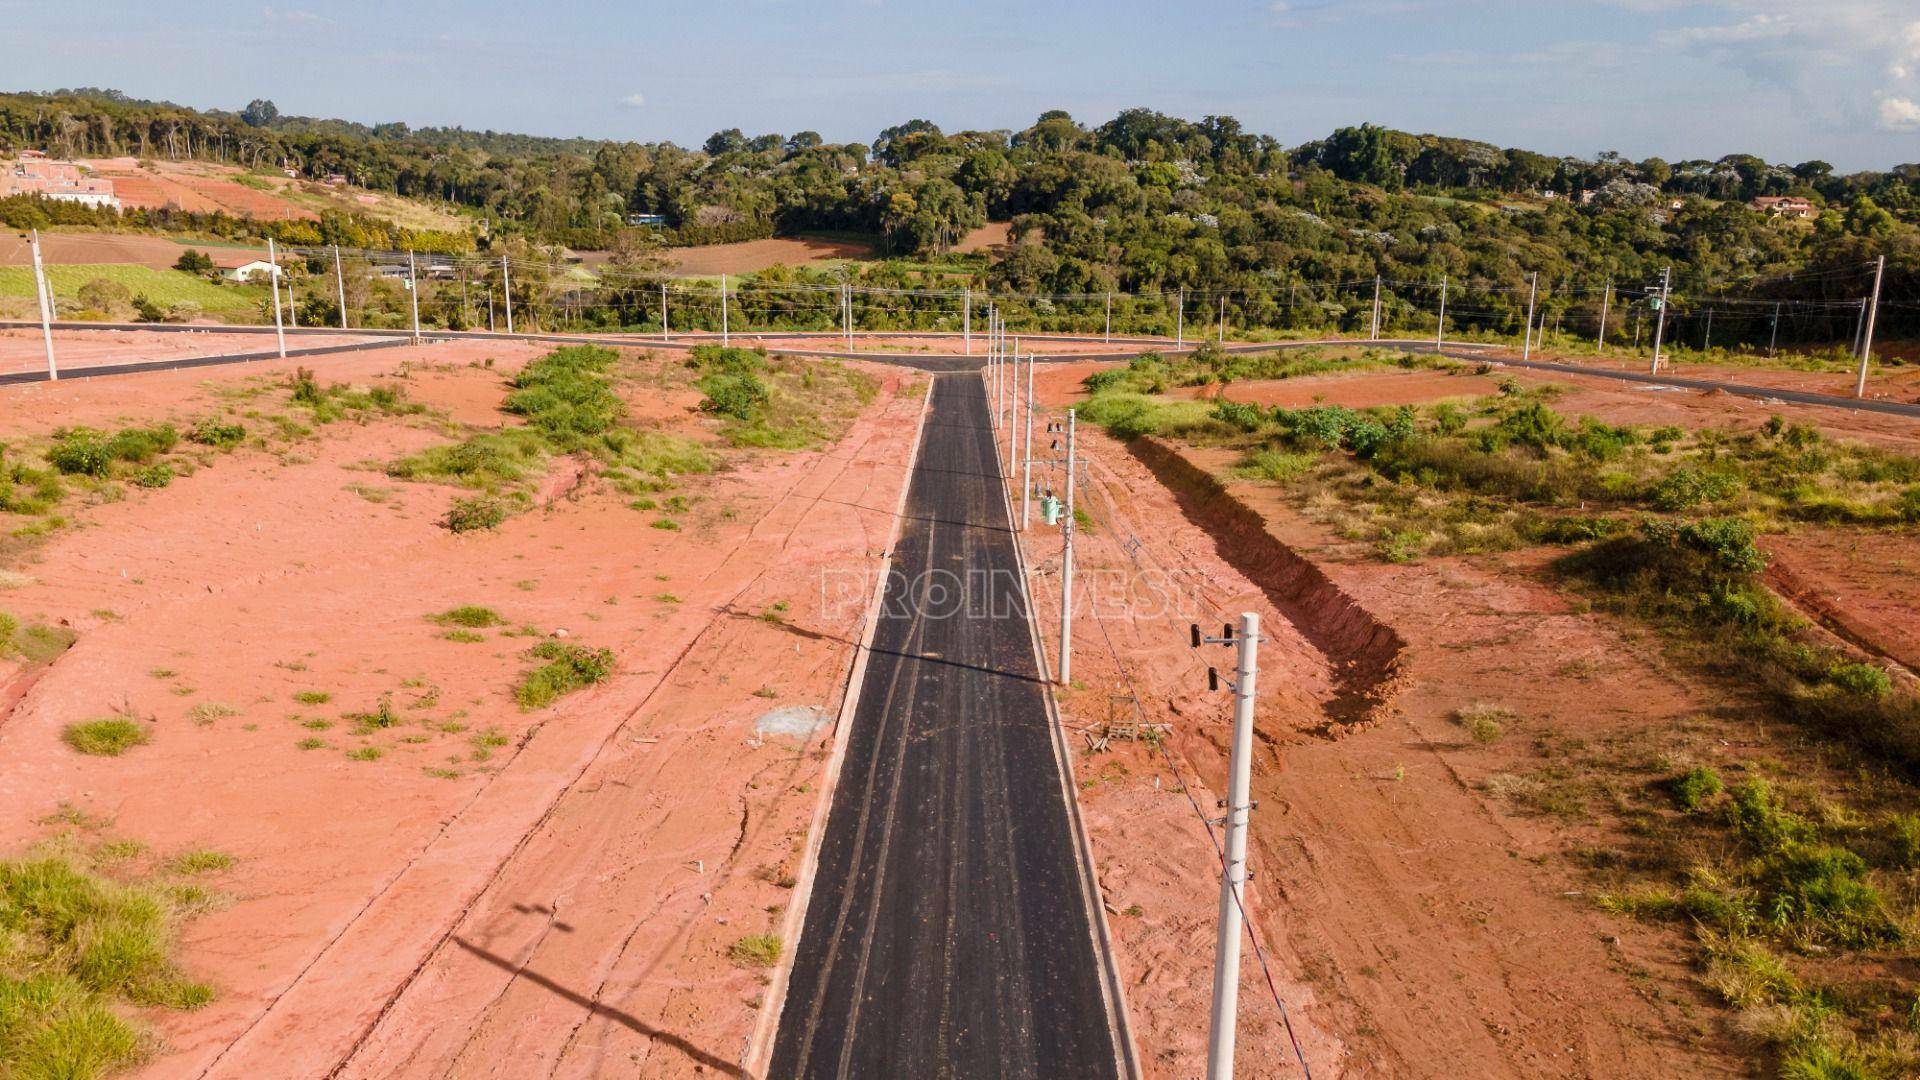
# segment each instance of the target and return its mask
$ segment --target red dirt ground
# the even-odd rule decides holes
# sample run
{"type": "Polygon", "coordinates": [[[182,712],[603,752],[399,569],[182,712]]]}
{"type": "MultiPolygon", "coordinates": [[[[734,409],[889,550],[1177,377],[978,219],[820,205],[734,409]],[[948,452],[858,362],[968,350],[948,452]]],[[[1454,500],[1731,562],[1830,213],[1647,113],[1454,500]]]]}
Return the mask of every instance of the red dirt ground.
{"type": "Polygon", "coordinates": [[[962,254],[981,252],[996,254],[1010,243],[1011,222],[991,222],[970,232],[953,248],[954,252],[962,254]]]}
{"type": "MultiPolygon", "coordinates": [[[[38,823],[63,802],[112,819],[111,835],[143,841],[157,857],[204,846],[234,854],[236,866],[207,880],[229,902],[185,927],[181,960],[221,993],[204,1011],[149,1014],[165,1045],[141,1076],[320,1075],[346,1060],[346,1075],[478,1075],[504,1059],[663,1076],[730,1071],[751,1029],[761,974],[727,959],[736,938],[776,928],[811,813],[826,731],[802,741],[757,732],[754,717],[781,705],[836,706],[862,609],[822,589],[823,573],[866,574],[885,543],[921,398],[915,375],[882,370],[883,391],[845,438],[827,451],[742,456],[732,470],[683,482],[682,531],[655,530],[621,498],[570,468],[550,477],[548,509],[515,516],[496,534],[453,536],[434,525],[454,490],[390,480],[361,466],[445,440],[430,417],[334,424],[276,454],[243,448],[160,490],[74,510],[76,523],[9,568],[8,612],[73,625],[80,641],[50,666],[13,674],[0,731],[0,828],[20,844],[53,830],[38,823]],[[532,639],[507,636],[520,624],[617,652],[615,677],[540,712],[522,713],[507,696],[532,639]],[[118,708],[149,720],[154,742],[121,758],[82,758],[58,742],[63,725],[118,708]],[[497,607],[512,623],[479,645],[447,641],[426,614],[473,602],[497,607]],[[389,698],[402,724],[359,737],[339,717],[389,698]],[[342,750],[365,743],[386,750],[378,761],[350,761],[342,750]],[[486,730],[504,737],[481,762],[471,738],[486,730]],[[190,710],[213,702],[236,710],[196,724],[190,710]],[[301,689],[333,694],[323,706],[294,702],[301,689]]],[[[0,390],[9,427],[202,415],[241,392],[236,408],[270,409],[285,391],[252,389],[293,366],[271,364],[0,390]]],[[[323,380],[374,381],[413,359],[409,395],[465,418],[497,421],[503,374],[540,349],[463,343],[325,358],[323,380]]],[[[705,430],[686,399],[641,384],[631,394],[674,430],[705,430]]]]}
{"type": "Polygon", "coordinates": [[[806,237],[773,238],[735,243],[668,249],[672,272],[678,275],[692,277],[747,273],[765,270],[777,265],[799,266],[822,261],[866,258],[874,251],[870,245],[855,242],[806,237]]]}
{"type": "MultiPolygon", "coordinates": [[[[1609,840],[1586,821],[1525,815],[1488,790],[1540,766],[1531,745],[1564,738],[1588,740],[1661,733],[1715,708],[1721,698],[1668,664],[1657,641],[1585,614],[1545,581],[1539,552],[1385,565],[1304,520],[1271,487],[1197,482],[1171,465],[1159,469],[1098,432],[1081,433],[1092,472],[1081,498],[1095,519],[1077,547],[1083,580],[1105,567],[1177,580],[1193,599],[1166,617],[1122,605],[1099,620],[1078,604],[1075,678],[1091,688],[1063,699],[1071,723],[1123,719],[1131,706],[1112,696],[1137,686],[1148,720],[1170,723],[1173,770],[1132,744],[1078,761],[1085,808],[1130,995],[1203,1011],[1211,924],[1217,863],[1184,799],[1169,796],[1178,775],[1198,770],[1197,799],[1208,814],[1224,779],[1227,703],[1204,693],[1203,663],[1227,664],[1227,654],[1198,658],[1185,647],[1184,622],[1217,623],[1249,607],[1275,628],[1281,656],[1263,655],[1262,749],[1256,771],[1254,912],[1315,1075],[1747,1075],[1750,1066],[1683,962],[1688,946],[1668,929],[1621,922],[1583,901],[1584,880],[1562,853],[1609,840]],[[1405,644],[1393,668],[1391,704],[1371,721],[1322,733],[1327,656],[1302,663],[1294,641],[1322,620],[1336,645],[1357,609],[1389,626],[1405,644]],[[1518,737],[1481,747],[1450,718],[1476,701],[1512,709],[1518,737]],[[1337,593],[1323,596],[1290,569],[1291,551],[1321,570],[1337,593]],[[1260,541],[1228,525],[1233,506],[1253,509],[1266,523],[1260,541]],[[1277,597],[1294,605],[1290,623],[1273,607],[1277,597]]],[[[1832,629],[1909,668],[1917,658],[1912,536],[1806,528],[1767,540],[1773,584],[1832,629]]],[[[1690,392],[1651,392],[1597,379],[1514,373],[1524,382],[1572,386],[1555,408],[1639,423],[1754,426],[1776,411],[1834,434],[1914,449],[1912,420],[1690,392]]],[[[1229,394],[1278,404],[1429,402],[1475,377],[1380,372],[1231,385],[1229,394]]],[[[1205,1057],[1202,1034],[1135,1009],[1149,1070],[1168,1077],[1197,1074],[1205,1057]]],[[[1253,1075],[1292,1075],[1287,1038],[1270,1011],[1241,1034],[1257,1050],[1253,1075]]],[[[1041,400],[1056,408],[1079,395],[1079,380],[1101,363],[1041,367],[1041,400]]],[[[1233,455],[1187,450],[1199,474],[1227,472],[1233,455]]],[[[1042,529],[1034,556],[1044,568],[1059,542],[1042,529]]],[[[1242,1002],[1264,998],[1248,956],[1242,1002]]],[[[1050,619],[1053,582],[1043,579],[1038,600],[1050,619]]]]}
{"type": "Polygon", "coordinates": [[[143,169],[133,158],[91,159],[81,162],[115,183],[115,194],[126,207],[150,209],[173,207],[198,212],[221,210],[233,215],[266,220],[318,220],[317,213],[268,193],[238,183],[227,177],[235,171],[201,163],[156,163],[154,170],[143,169]]]}

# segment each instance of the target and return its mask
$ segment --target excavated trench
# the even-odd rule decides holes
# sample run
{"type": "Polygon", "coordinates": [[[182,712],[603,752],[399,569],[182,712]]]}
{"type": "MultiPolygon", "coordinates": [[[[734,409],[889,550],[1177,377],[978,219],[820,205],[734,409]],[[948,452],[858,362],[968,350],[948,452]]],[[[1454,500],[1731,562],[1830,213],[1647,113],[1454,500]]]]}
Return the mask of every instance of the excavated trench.
{"type": "Polygon", "coordinates": [[[1405,640],[1331,581],[1317,566],[1274,536],[1259,513],[1242,502],[1216,477],[1192,463],[1174,447],[1150,436],[1128,441],[1127,448],[1173,494],[1184,516],[1212,536],[1223,559],[1262,591],[1269,601],[1327,660],[1335,679],[1335,697],[1324,706],[1328,722],[1322,731],[1331,735],[1376,720],[1400,687],[1405,640]]]}

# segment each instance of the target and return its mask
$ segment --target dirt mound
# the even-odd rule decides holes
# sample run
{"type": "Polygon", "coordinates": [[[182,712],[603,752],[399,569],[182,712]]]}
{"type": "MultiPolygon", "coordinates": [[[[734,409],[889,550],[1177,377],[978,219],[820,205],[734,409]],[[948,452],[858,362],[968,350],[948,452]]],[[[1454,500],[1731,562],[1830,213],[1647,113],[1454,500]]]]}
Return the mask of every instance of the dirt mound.
{"type": "Polygon", "coordinates": [[[1128,447],[1176,497],[1184,513],[1217,538],[1220,553],[1231,565],[1263,590],[1274,605],[1327,657],[1336,674],[1338,693],[1325,709],[1335,728],[1375,720],[1394,695],[1401,677],[1400,657],[1405,645],[1403,638],[1330,581],[1322,571],[1271,534],[1260,515],[1235,497],[1218,479],[1193,464],[1176,449],[1153,437],[1130,441],[1128,447]]]}

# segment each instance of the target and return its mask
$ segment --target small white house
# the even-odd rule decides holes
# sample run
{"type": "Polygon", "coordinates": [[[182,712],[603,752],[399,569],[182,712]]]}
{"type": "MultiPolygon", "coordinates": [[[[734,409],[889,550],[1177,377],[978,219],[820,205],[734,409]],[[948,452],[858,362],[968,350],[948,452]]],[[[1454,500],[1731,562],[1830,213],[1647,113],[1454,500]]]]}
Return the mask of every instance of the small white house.
{"type": "Polygon", "coordinates": [[[272,279],[276,267],[268,261],[255,259],[238,263],[234,265],[221,267],[222,276],[230,280],[241,282],[272,279]]]}

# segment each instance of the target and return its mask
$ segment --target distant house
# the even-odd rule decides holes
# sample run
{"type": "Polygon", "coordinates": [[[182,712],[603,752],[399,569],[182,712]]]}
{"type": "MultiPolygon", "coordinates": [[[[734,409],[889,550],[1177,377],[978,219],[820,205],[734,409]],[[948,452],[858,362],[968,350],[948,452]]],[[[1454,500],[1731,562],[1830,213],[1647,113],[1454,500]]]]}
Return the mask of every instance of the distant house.
{"type": "Polygon", "coordinates": [[[666,226],[664,215],[655,213],[629,213],[625,219],[628,226],[635,227],[651,227],[658,228],[666,226]]]}
{"type": "Polygon", "coordinates": [[[1750,207],[1757,212],[1765,213],[1773,217],[1782,217],[1799,220],[1812,220],[1818,216],[1818,208],[1809,200],[1802,197],[1760,197],[1751,201],[1750,207]]]}
{"type": "Polygon", "coordinates": [[[325,181],[325,185],[337,187],[344,186],[348,183],[348,179],[344,174],[338,173],[331,173],[326,176],[325,181]]]}
{"type": "Polygon", "coordinates": [[[409,267],[403,263],[388,263],[384,264],[375,264],[372,268],[373,274],[378,277],[388,279],[405,279],[409,277],[409,267]]]}
{"type": "Polygon", "coordinates": [[[265,280],[270,279],[275,273],[275,266],[268,261],[249,256],[239,257],[226,257],[214,256],[214,262],[224,278],[238,282],[265,280]]]}
{"type": "Polygon", "coordinates": [[[74,162],[52,160],[42,152],[27,150],[11,163],[0,164],[0,198],[16,195],[36,195],[47,199],[118,211],[121,205],[115,193],[112,180],[87,174],[74,162]]]}

